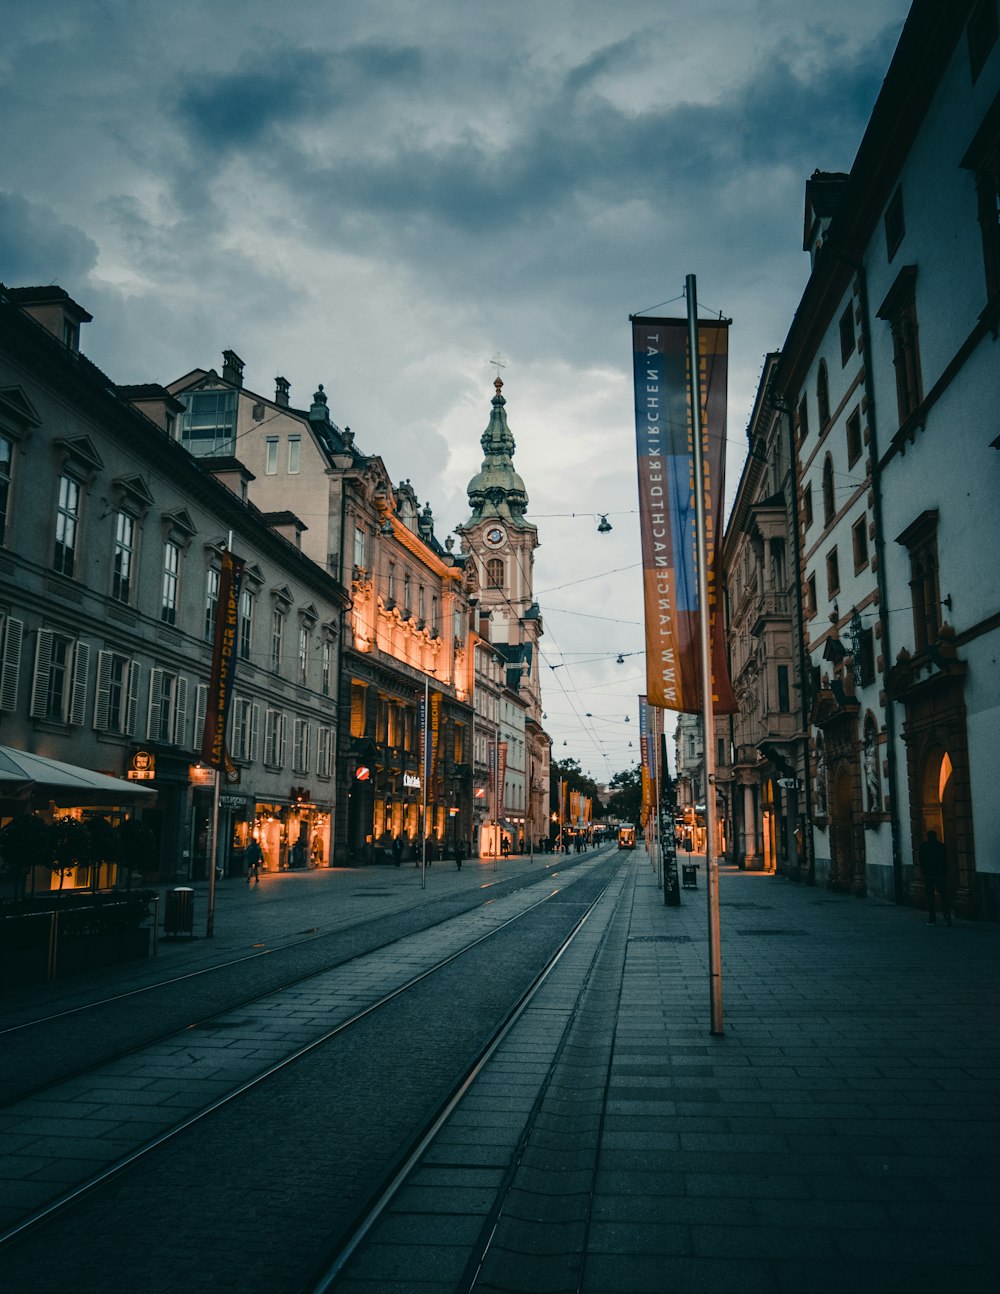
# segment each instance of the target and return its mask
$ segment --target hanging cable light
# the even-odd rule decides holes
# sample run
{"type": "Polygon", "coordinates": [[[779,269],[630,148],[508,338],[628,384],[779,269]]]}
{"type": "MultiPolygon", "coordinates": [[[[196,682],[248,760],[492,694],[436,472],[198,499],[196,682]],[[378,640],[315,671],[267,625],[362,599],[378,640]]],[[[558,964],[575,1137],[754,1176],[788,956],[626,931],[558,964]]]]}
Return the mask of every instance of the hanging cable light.
{"type": "Polygon", "coordinates": [[[605,515],[601,515],[599,523],[597,528],[599,533],[607,533],[611,531],[612,527],[605,515]]]}

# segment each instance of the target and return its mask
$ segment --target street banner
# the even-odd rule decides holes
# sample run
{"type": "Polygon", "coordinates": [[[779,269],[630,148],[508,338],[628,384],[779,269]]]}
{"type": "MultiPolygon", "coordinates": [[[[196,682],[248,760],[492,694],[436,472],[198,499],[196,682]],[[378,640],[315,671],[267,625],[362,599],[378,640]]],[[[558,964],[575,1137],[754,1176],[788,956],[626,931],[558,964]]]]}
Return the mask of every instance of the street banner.
{"type": "Polygon", "coordinates": [[[233,768],[226,747],[226,730],[236,664],[240,595],[245,563],[227,548],[222,555],[215,628],[212,664],[200,753],[203,762],[216,769],[233,768]]]}
{"type": "Polygon", "coordinates": [[[499,819],[503,814],[503,796],[507,763],[508,743],[501,740],[498,744],[498,753],[496,774],[497,778],[497,812],[495,816],[499,819]]]}
{"type": "Polygon", "coordinates": [[[578,791],[571,790],[569,794],[570,803],[569,820],[573,827],[578,827],[581,823],[581,814],[580,803],[581,793],[578,791]]]}
{"type": "Polygon", "coordinates": [[[491,741],[488,745],[488,769],[490,796],[490,819],[495,822],[498,818],[497,785],[496,773],[497,767],[497,756],[496,743],[491,741]]]}
{"type": "Polygon", "coordinates": [[[640,764],[641,768],[641,812],[640,819],[645,826],[652,802],[652,798],[649,765],[649,740],[647,699],[645,695],[639,695],[639,707],[640,764]]]}
{"type": "MultiPolygon", "coordinates": [[[[633,317],[633,357],[640,530],[643,573],[648,704],[686,713],[702,713],[701,661],[693,473],[693,428],[687,320],[633,317]]],[[[701,321],[698,326],[699,370],[704,471],[708,598],[710,619],[713,713],[732,713],[736,708],[728,675],[720,592],[728,353],[728,321],[701,321]]]]}
{"type": "Polygon", "coordinates": [[[431,752],[430,771],[433,776],[437,774],[440,755],[440,742],[442,707],[442,692],[430,692],[430,716],[431,752]]]}

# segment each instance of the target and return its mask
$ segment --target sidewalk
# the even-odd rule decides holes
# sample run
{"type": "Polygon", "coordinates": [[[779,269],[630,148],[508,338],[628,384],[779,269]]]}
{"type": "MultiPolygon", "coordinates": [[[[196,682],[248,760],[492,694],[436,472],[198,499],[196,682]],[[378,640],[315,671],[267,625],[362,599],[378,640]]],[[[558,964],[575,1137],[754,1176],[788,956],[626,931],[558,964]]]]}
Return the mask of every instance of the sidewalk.
{"type": "Polygon", "coordinates": [[[686,1291],[879,1292],[996,1291],[1000,1286],[1000,927],[966,922],[929,927],[923,912],[833,894],[769,876],[723,868],[720,880],[724,1036],[710,1036],[706,892],[702,864],[698,891],[682,890],[682,908],[665,908],[652,870],[643,859],[635,892],[583,1286],[586,1291],[686,1291]]]}

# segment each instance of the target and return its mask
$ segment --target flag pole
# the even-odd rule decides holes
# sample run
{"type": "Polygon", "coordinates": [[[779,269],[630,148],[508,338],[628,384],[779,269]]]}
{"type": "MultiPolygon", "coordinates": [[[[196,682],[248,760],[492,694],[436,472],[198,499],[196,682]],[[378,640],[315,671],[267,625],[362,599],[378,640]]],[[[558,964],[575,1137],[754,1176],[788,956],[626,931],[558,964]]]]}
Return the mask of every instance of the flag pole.
{"type": "Polygon", "coordinates": [[[708,561],[707,557],[703,435],[701,413],[702,391],[698,336],[696,275],[688,274],[685,285],[689,339],[689,396],[692,420],[692,451],[696,530],[696,563],[700,614],[702,715],[703,719],[703,756],[705,776],[706,832],[705,852],[708,912],[708,944],[710,972],[711,1034],[723,1035],[722,980],[718,861],[715,848],[716,834],[715,753],[710,618],[708,595],[708,561]]]}

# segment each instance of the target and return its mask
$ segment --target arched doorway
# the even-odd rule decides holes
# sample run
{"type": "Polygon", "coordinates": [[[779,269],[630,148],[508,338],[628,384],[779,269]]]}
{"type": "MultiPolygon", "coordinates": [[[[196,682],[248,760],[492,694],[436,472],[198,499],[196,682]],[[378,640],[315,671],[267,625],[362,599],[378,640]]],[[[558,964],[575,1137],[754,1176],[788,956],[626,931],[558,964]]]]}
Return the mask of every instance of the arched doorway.
{"type": "Polygon", "coordinates": [[[943,746],[935,745],[926,752],[921,787],[921,841],[925,838],[928,830],[934,830],[945,846],[948,860],[948,885],[953,896],[957,891],[960,883],[957,843],[955,793],[956,780],[950,755],[943,746]]]}

